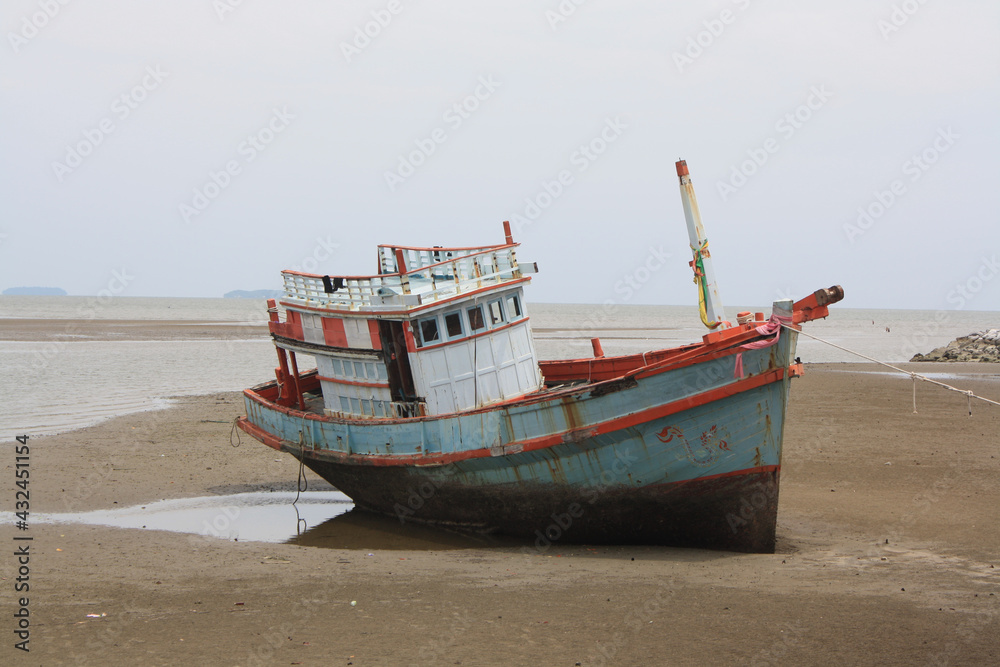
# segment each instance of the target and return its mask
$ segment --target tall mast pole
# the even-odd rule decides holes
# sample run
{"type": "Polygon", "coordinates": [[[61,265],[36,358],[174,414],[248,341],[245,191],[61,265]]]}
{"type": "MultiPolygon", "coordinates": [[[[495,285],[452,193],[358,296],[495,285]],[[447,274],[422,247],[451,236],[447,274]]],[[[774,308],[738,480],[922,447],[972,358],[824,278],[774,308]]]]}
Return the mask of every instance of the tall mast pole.
{"type": "Polygon", "coordinates": [[[691,262],[699,292],[699,305],[702,322],[711,330],[721,326],[728,326],[719,293],[707,240],[687,165],[685,160],[680,160],[675,163],[679,179],[681,196],[693,257],[691,262]]]}

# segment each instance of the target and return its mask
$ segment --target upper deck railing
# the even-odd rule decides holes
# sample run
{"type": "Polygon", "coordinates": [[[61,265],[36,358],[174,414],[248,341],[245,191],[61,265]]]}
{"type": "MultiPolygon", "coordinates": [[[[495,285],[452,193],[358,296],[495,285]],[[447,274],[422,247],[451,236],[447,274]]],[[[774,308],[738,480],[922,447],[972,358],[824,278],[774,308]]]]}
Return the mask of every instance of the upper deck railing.
{"type": "Polygon", "coordinates": [[[426,304],[465,293],[522,278],[514,252],[517,244],[473,248],[421,248],[378,246],[381,274],[373,276],[327,276],[290,271],[282,271],[287,300],[307,306],[337,310],[399,310],[426,304]]]}

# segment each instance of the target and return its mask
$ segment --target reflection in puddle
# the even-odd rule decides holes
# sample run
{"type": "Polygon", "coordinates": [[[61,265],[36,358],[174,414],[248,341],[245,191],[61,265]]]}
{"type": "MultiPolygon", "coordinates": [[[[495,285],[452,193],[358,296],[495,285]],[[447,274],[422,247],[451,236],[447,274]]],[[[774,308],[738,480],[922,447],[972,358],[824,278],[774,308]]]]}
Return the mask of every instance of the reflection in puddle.
{"type": "Polygon", "coordinates": [[[295,492],[263,492],[167,500],[119,509],[72,513],[35,515],[35,521],[49,523],[78,523],[126,528],[143,528],[193,534],[246,541],[283,542],[300,532],[350,510],[354,506],[349,497],[338,491],[303,492],[296,505],[292,504],[296,496],[295,492]]]}
{"type": "Polygon", "coordinates": [[[462,549],[503,546],[514,543],[491,535],[455,532],[410,522],[402,523],[396,518],[355,510],[331,518],[289,539],[287,543],[296,545],[335,549],[390,550],[439,550],[462,549]]]}

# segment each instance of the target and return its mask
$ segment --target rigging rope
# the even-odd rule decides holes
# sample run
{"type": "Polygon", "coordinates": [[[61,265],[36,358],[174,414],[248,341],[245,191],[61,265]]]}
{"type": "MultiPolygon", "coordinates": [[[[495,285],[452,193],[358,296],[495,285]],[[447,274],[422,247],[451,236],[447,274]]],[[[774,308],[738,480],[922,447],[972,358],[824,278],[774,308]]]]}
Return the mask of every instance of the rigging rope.
{"type": "MultiPolygon", "coordinates": [[[[972,415],[971,403],[972,397],[990,404],[1000,406],[1000,402],[980,396],[969,390],[963,390],[929,378],[921,374],[905,370],[841,346],[803,331],[796,331],[800,334],[862,358],[888,368],[905,375],[909,375],[914,380],[914,413],[916,413],[916,380],[924,381],[944,388],[948,390],[963,394],[967,397],[969,415],[972,415]]],[[[782,324],[785,328],[794,329],[786,324],[782,324]]]]}

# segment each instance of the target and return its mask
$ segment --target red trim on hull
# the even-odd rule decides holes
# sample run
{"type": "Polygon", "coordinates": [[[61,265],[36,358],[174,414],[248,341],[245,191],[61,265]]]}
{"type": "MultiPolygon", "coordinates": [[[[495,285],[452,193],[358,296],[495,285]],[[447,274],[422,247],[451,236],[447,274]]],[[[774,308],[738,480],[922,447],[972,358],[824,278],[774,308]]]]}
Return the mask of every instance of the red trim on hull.
{"type": "MultiPolygon", "coordinates": [[[[505,446],[510,454],[549,448],[565,442],[574,442],[655,420],[782,380],[786,375],[785,369],[779,368],[757,376],[752,376],[706,392],[586,427],[518,442],[505,446]]],[[[361,465],[386,466],[441,465],[469,459],[489,457],[493,455],[489,447],[446,454],[431,455],[421,454],[388,456],[351,454],[329,450],[306,450],[305,457],[318,458],[315,454],[322,451],[325,458],[339,462],[361,465]]],[[[251,389],[243,392],[249,399],[265,407],[282,412],[296,418],[309,418],[325,421],[343,421],[295,411],[264,400],[251,389]]],[[[407,420],[373,420],[352,420],[356,424],[385,423],[399,423],[407,420]]],[[[495,406],[474,412],[496,410],[495,406]]],[[[431,419],[439,419],[444,416],[436,416],[431,419]]]]}
{"type": "MultiPolygon", "coordinates": [[[[770,465],[766,466],[761,466],[730,472],[693,478],[698,481],[706,481],[743,475],[774,472],[780,472],[780,465],[770,465]]],[[[656,486],[667,486],[686,483],[694,480],[680,480],[673,482],[668,482],[662,485],[656,486]]]]}
{"type": "Polygon", "coordinates": [[[240,417],[237,422],[237,426],[246,433],[264,444],[282,452],[282,440],[276,437],[249,421],[249,417],[240,417]]]}

